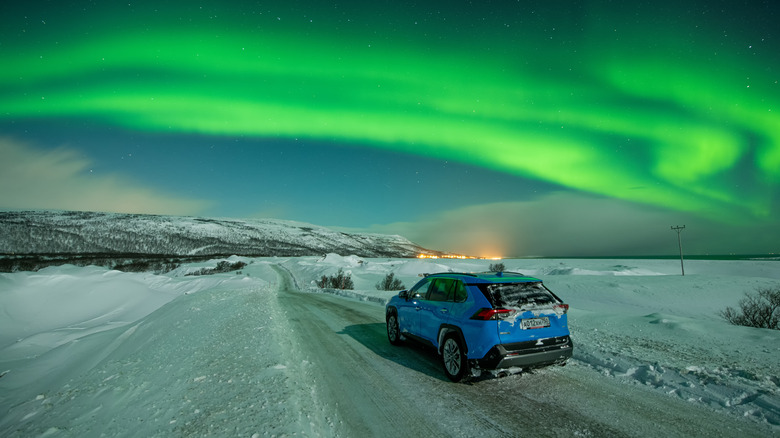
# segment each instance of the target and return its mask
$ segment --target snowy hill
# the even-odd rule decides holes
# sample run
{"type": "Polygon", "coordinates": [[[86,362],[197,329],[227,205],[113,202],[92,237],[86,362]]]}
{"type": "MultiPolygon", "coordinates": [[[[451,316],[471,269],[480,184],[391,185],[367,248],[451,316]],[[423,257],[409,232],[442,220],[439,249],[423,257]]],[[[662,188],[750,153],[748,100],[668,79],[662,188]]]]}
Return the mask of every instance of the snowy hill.
{"type": "Polygon", "coordinates": [[[366,257],[413,257],[420,253],[433,253],[400,236],[344,233],[305,223],[278,220],[258,219],[251,220],[83,212],[28,211],[24,212],[0,212],[0,254],[133,254],[179,256],[243,255],[260,256],[301,256],[333,253],[366,257]]]}

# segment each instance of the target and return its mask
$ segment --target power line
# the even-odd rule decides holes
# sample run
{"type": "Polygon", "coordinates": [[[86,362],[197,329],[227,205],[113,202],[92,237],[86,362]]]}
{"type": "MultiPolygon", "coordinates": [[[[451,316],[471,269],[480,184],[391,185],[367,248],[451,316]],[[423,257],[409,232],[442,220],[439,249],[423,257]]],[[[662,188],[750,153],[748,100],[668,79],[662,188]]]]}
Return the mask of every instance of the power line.
{"type": "Polygon", "coordinates": [[[685,230],[685,225],[681,226],[672,226],[671,229],[676,231],[678,235],[678,243],[680,255],[681,264],[682,276],[684,276],[684,270],[683,255],[681,241],[681,232],[684,228],[685,230]]]}

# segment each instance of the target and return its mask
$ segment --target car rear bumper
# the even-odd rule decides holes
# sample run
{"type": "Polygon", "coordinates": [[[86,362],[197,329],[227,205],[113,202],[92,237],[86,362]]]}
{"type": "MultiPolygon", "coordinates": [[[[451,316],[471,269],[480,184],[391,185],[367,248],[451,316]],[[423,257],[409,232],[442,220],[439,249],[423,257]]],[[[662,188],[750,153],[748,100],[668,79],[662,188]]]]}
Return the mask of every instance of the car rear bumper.
{"type": "Polygon", "coordinates": [[[500,344],[495,346],[481,359],[477,361],[479,367],[483,369],[499,369],[516,367],[529,368],[540,367],[564,362],[573,356],[573,345],[569,336],[562,336],[512,344],[500,344]]]}

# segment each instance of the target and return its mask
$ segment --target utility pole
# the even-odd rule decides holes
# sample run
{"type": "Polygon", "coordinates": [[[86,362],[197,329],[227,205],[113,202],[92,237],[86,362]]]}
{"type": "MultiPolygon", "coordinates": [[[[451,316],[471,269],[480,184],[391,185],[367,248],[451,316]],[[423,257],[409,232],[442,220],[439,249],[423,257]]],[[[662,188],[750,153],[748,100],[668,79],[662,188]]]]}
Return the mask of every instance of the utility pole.
{"type": "Polygon", "coordinates": [[[680,235],[682,230],[685,229],[685,225],[681,226],[672,226],[671,229],[676,231],[678,235],[678,243],[680,255],[681,264],[682,276],[684,276],[683,252],[682,253],[681,239],[680,235]]]}

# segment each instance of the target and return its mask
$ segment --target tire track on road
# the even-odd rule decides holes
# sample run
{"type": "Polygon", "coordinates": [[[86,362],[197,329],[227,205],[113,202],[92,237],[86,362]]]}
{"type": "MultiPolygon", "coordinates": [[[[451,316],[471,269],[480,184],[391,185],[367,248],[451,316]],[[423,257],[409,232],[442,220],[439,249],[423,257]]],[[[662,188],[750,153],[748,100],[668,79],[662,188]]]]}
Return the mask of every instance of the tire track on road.
{"type": "MultiPolygon", "coordinates": [[[[365,322],[368,317],[364,314],[353,312],[334,302],[332,297],[298,292],[291,287],[293,283],[286,271],[276,270],[281,277],[278,301],[285,310],[296,340],[300,345],[306,360],[312,363],[316,369],[314,376],[318,391],[336,407],[339,426],[345,430],[345,436],[420,436],[441,437],[453,435],[432,425],[425,413],[415,409],[416,405],[386,376],[396,374],[388,371],[391,362],[378,356],[367,347],[348,334],[346,328],[365,322]]],[[[371,311],[379,310],[374,306],[371,311]]]]}

